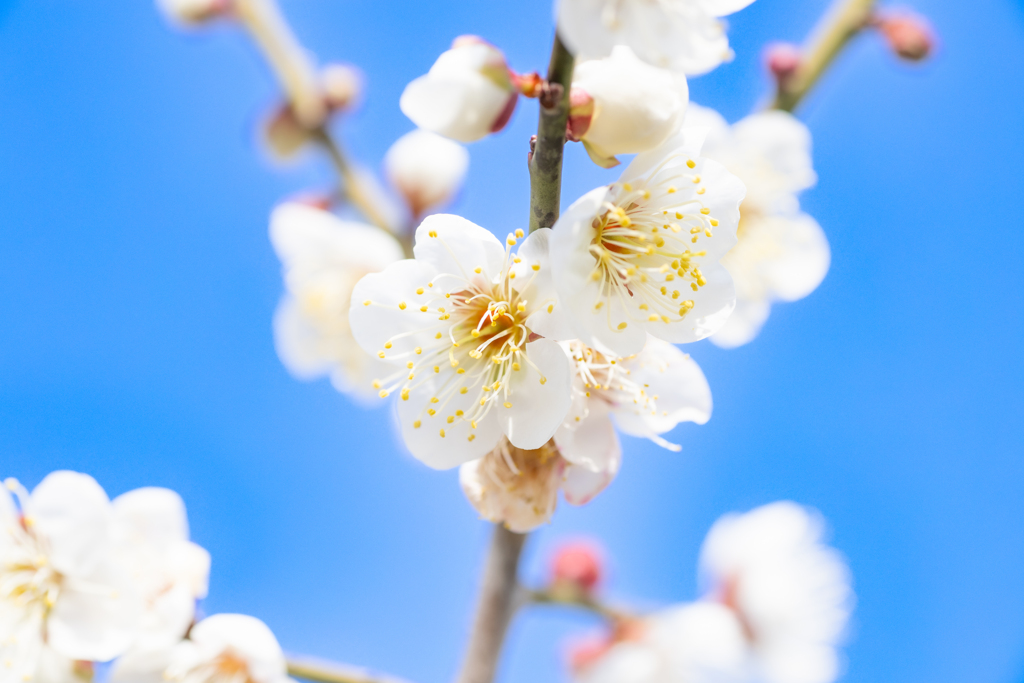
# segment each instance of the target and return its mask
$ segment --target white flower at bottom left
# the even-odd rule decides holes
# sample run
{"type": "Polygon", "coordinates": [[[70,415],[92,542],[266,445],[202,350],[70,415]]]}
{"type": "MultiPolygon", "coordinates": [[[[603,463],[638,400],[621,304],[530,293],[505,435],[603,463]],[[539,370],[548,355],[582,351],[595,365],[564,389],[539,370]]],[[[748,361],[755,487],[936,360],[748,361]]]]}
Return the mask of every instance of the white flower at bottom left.
{"type": "Polygon", "coordinates": [[[163,676],[164,680],[179,683],[288,683],[287,666],[283,652],[277,640],[269,628],[257,618],[239,614],[217,614],[204,619],[192,628],[188,639],[181,642],[171,653],[170,663],[163,676]]]}
{"type": "Polygon", "coordinates": [[[112,530],[114,513],[110,500],[96,481],[87,475],[66,471],[50,473],[30,494],[16,481],[10,478],[0,493],[0,683],[11,683],[52,678],[46,673],[56,659],[61,667],[71,664],[67,660],[108,661],[118,656],[131,644],[141,605],[129,579],[119,568],[112,530]]]}

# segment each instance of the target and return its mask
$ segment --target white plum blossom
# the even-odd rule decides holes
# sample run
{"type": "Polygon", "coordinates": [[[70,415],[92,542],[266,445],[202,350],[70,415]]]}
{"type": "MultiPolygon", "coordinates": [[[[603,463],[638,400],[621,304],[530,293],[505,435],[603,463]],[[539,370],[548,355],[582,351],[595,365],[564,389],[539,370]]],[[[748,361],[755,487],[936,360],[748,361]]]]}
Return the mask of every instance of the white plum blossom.
{"type": "Polygon", "coordinates": [[[66,471],[51,472],[30,494],[16,481],[10,478],[0,490],[0,680],[4,683],[59,679],[71,670],[71,660],[108,661],[123,653],[133,640],[140,610],[137,594],[121,567],[113,533],[114,513],[110,500],[97,482],[87,475],[66,471]],[[18,498],[16,503],[9,490],[18,498]]]}
{"type": "Polygon", "coordinates": [[[574,677],[580,683],[740,683],[746,681],[747,646],[740,621],[728,608],[714,603],[698,602],[669,608],[630,624],[575,666],[574,677]]]}
{"type": "Polygon", "coordinates": [[[177,683],[290,683],[284,654],[275,636],[263,622],[253,617],[239,614],[218,614],[206,618],[193,627],[188,638],[174,649],[163,680],[177,683]]]}
{"type": "Polygon", "coordinates": [[[791,502],[783,501],[764,506],[742,515],[727,515],[714,524],[701,550],[701,572],[709,597],[732,609],[741,621],[750,644],[755,677],[768,683],[830,683],[839,675],[839,663],[836,647],[846,627],[852,604],[849,573],[845,563],[836,551],[822,543],[823,523],[817,514],[791,502]]]}
{"type": "Polygon", "coordinates": [[[469,163],[468,151],[459,144],[435,133],[421,129],[405,134],[393,144],[384,157],[384,170],[389,181],[404,199],[413,217],[423,216],[430,210],[445,204],[457,194],[463,184],[469,163]]]}
{"type": "Polygon", "coordinates": [[[415,233],[414,259],[396,262],[380,273],[367,275],[355,286],[349,315],[355,340],[366,350],[393,364],[393,372],[379,380],[380,395],[399,394],[398,417],[405,443],[414,456],[433,468],[448,468],[482,457],[496,447],[504,434],[516,448],[538,449],[552,437],[569,408],[571,373],[567,357],[554,340],[566,333],[551,285],[547,251],[548,228],[532,234],[512,253],[523,232],[508,235],[505,246],[486,230],[456,215],[436,214],[424,220],[415,233]]]}
{"type": "Polygon", "coordinates": [[[693,75],[706,73],[733,56],[720,18],[733,13],[751,4],[751,0],[558,0],[557,17],[559,32],[569,49],[580,58],[598,58],[609,54],[616,45],[627,45],[643,60],[655,66],[693,75]]]}
{"type": "Polygon", "coordinates": [[[649,65],[639,60],[628,46],[616,46],[608,57],[583,62],[576,65],[573,77],[569,131],[573,139],[581,141],[594,162],[606,168],[617,164],[616,155],[650,151],[660,145],[680,127],[688,101],[688,86],[684,76],[649,65]]]}
{"type": "Polygon", "coordinates": [[[806,126],[790,114],[779,111],[767,111],[751,115],[731,126],[715,111],[692,105],[686,116],[685,125],[704,127],[709,131],[703,150],[705,155],[723,164],[747,185],[747,194],[741,206],[736,244],[722,260],[734,280],[737,298],[736,309],[723,328],[711,337],[711,341],[722,347],[730,348],[747,343],[757,335],[768,316],[772,302],[797,300],[811,293],[824,279],[830,264],[830,249],[823,231],[814,219],[800,210],[797,194],[817,182],[811,160],[811,136],[806,126]]]}
{"type": "MultiPolygon", "coordinates": [[[[621,448],[615,428],[627,434],[650,439],[671,450],[679,450],[679,446],[667,442],[659,436],[685,421],[705,424],[710,417],[712,405],[711,391],[697,363],[673,345],[651,337],[642,352],[626,357],[609,356],[575,341],[562,343],[576,370],[573,386],[573,404],[554,438],[563,457],[594,477],[602,477],[606,484],[617,472],[621,456],[621,448]]],[[[585,503],[596,491],[566,489],[566,499],[577,504],[585,503]]]]}
{"type": "Polygon", "coordinates": [[[189,530],[184,503],[177,493],[166,488],[144,487],[121,495],[113,501],[115,516],[115,536],[122,551],[122,563],[130,575],[142,600],[143,611],[137,624],[131,649],[117,660],[113,673],[114,680],[137,680],[141,670],[149,670],[158,681],[171,649],[182,640],[196,617],[196,602],[207,595],[210,557],[207,551],[189,540],[189,530]]]}
{"type": "Polygon", "coordinates": [[[464,143],[473,142],[502,129],[510,118],[518,99],[518,91],[501,50],[475,36],[463,36],[455,40],[451,49],[441,54],[427,74],[412,81],[405,89],[400,99],[400,108],[418,127],[464,143]]]}
{"type": "Polygon", "coordinates": [[[549,242],[554,286],[576,336],[586,345],[612,355],[625,356],[641,352],[649,335],[674,343],[693,342],[715,333],[725,322],[736,303],[732,279],[719,261],[735,245],[740,203],[744,195],[744,184],[717,162],[701,157],[702,130],[684,128],[656,149],[636,156],[616,183],[593,190],[575,202],[558,219],[549,242]]]}
{"type": "Polygon", "coordinates": [[[283,276],[287,293],[281,300],[274,318],[275,345],[281,360],[293,375],[307,380],[328,374],[338,390],[369,396],[376,393],[371,386],[373,378],[380,374],[382,363],[375,357],[364,352],[355,341],[350,330],[348,312],[353,287],[366,273],[377,272],[403,257],[402,249],[396,240],[382,231],[364,224],[343,220],[324,210],[296,202],[288,202],[275,209],[270,218],[270,239],[283,265],[283,276]]]}

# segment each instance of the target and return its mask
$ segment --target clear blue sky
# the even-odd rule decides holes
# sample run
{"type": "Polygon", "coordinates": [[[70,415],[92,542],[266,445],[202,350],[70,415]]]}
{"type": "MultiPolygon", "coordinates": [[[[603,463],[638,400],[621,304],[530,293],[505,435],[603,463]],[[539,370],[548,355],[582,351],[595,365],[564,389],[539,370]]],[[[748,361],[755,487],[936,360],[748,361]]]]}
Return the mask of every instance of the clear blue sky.
{"type": "MultiPolygon", "coordinates": [[[[362,409],[321,382],[299,383],[288,376],[272,349],[271,316],[281,290],[279,267],[265,234],[268,211],[289,192],[329,184],[330,172],[318,159],[289,171],[272,168],[253,144],[253,124],[275,95],[273,83],[242,36],[228,28],[184,37],[167,29],[148,0],[0,0],[0,470],[33,485],[56,467],[89,471],[113,494],[146,484],[171,486],[186,497],[195,538],[214,554],[209,612],[240,610],[267,620],[287,649],[383,668],[423,683],[450,679],[460,656],[487,532],[459,493],[456,472],[431,472],[400,451],[387,408],[362,409]]],[[[1024,7],[1019,0],[916,0],[943,36],[939,57],[921,68],[898,64],[872,36],[856,42],[800,113],[813,130],[820,184],[803,199],[832,241],[833,266],[823,285],[805,301],[777,307],[759,339],[728,353],[703,342],[689,347],[714,389],[715,415],[706,427],[683,426],[671,435],[685,450],[676,455],[639,440],[626,440],[623,472],[611,488],[586,509],[564,507],[528,548],[527,572],[536,576],[557,540],[584,533],[602,538],[613,555],[611,593],[655,605],[694,597],[695,556],[706,529],[720,514],[787,497],[822,509],[854,571],[858,601],[846,681],[1015,683],[1024,679],[1024,413],[1022,220],[1024,139],[1024,7]]],[[[519,71],[544,68],[551,38],[549,2],[282,0],[300,36],[321,58],[355,61],[370,77],[367,104],[338,131],[361,158],[375,164],[394,138],[412,128],[396,107],[401,89],[460,33],[479,33],[504,48],[519,71]]],[[[765,41],[802,38],[824,6],[819,0],[760,0],[731,20],[736,61],[691,83],[693,99],[736,119],[751,109],[766,87],[758,61],[765,41]]],[[[524,225],[529,201],[525,157],[536,108],[527,101],[504,134],[472,146],[471,179],[454,210],[500,234],[524,225]]],[[[561,640],[591,621],[549,613],[526,615],[513,628],[504,681],[561,681],[561,640]]],[[[568,152],[566,200],[610,179],[575,146],[568,152]]]]}

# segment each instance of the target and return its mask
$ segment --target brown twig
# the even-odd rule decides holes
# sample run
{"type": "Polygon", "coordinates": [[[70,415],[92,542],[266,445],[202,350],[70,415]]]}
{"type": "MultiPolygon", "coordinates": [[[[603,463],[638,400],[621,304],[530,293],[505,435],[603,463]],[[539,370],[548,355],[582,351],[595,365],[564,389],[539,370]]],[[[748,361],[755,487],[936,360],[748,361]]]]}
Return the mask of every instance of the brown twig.
{"type": "Polygon", "coordinates": [[[493,683],[506,632],[516,607],[517,576],[519,559],[527,536],[510,531],[498,524],[494,529],[491,545],[487,558],[474,621],[461,671],[457,679],[457,683],[493,683]]]}
{"type": "Polygon", "coordinates": [[[531,147],[529,166],[531,181],[531,199],[529,228],[531,232],[539,228],[553,226],[559,215],[560,205],[561,174],[569,105],[569,97],[574,63],[574,59],[556,34],[553,46],[546,83],[542,87],[539,97],[539,120],[536,141],[531,147]]]}

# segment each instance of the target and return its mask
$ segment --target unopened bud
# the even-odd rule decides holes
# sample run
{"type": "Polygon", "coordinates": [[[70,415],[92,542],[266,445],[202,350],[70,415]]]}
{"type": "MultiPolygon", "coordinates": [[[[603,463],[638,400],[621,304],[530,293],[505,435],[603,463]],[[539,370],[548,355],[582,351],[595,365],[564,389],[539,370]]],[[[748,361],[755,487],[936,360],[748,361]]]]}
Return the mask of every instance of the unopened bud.
{"type": "Polygon", "coordinates": [[[415,130],[403,136],[390,147],[384,158],[385,173],[393,187],[401,194],[414,217],[423,215],[429,210],[447,202],[459,191],[463,183],[469,162],[468,152],[460,144],[429,131],[415,130]]]}
{"type": "Polygon", "coordinates": [[[792,78],[801,64],[802,57],[798,47],[790,43],[776,43],[766,48],[765,61],[769,70],[779,83],[784,83],[792,78]]]}
{"type": "Polygon", "coordinates": [[[590,128],[595,108],[593,99],[584,89],[573,86],[570,92],[570,109],[567,121],[567,138],[574,141],[580,141],[590,128]]]}
{"type": "Polygon", "coordinates": [[[936,41],[934,32],[929,22],[922,16],[905,11],[898,13],[879,16],[876,21],[879,29],[885,37],[894,53],[901,58],[910,61],[920,61],[928,57],[933,50],[936,41]]]}
{"type": "Polygon", "coordinates": [[[359,100],[362,94],[362,76],[358,69],[352,66],[344,64],[329,64],[322,68],[319,75],[320,85],[327,107],[332,111],[352,109],[359,100]]]}
{"type": "Polygon", "coordinates": [[[222,17],[230,10],[232,0],[157,0],[158,8],[171,20],[182,25],[198,25],[222,17]]]}
{"type": "Polygon", "coordinates": [[[299,123],[292,108],[284,104],[271,114],[264,122],[262,128],[263,139],[274,157],[283,161],[292,159],[309,141],[309,131],[299,123]]]}
{"type": "Polygon", "coordinates": [[[517,74],[512,71],[511,76],[513,83],[518,89],[521,94],[529,98],[534,98],[539,96],[544,80],[537,72],[525,74],[517,74]]]}
{"type": "Polygon", "coordinates": [[[553,559],[552,566],[552,584],[568,585],[587,593],[593,591],[600,582],[603,574],[603,563],[600,550],[595,544],[583,541],[579,542],[568,543],[559,548],[553,559]]]}

